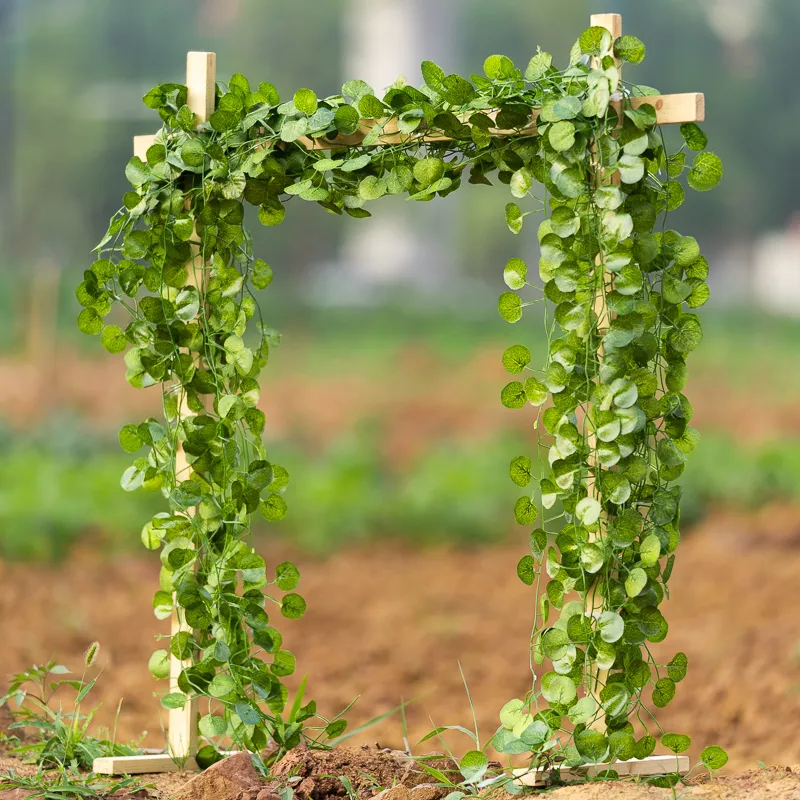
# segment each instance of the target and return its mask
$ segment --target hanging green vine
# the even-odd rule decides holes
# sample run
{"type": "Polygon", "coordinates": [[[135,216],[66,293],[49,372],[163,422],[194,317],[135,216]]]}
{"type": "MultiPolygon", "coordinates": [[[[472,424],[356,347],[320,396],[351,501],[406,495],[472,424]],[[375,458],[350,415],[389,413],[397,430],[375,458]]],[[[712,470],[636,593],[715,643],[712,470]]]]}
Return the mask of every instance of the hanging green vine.
{"type": "MultiPolygon", "coordinates": [[[[526,302],[515,292],[529,286],[524,261],[509,261],[499,308],[505,319],[516,323],[529,303],[550,301],[563,336],[551,340],[548,364],[502,390],[504,405],[540,407],[540,456],[549,455],[539,481],[529,456],[514,458],[510,476],[519,486],[534,486],[514,507],[518,523],[532,527],[538,518],[564,519],[554,547],[541,527],[531,534],[532,553],[518,565],[521,580],[541,587],[542,566],[551,579],[543,593],[533,642],[535,659],[553,662],[526,699],[506,705],[494,746],[506,753],[531,752],[535,764],[648,754],[654,741],[633,738],[630,717],[642,718],[642,692],[653,683],[655,705],[666,705],[687,666],[681,653],[668,665],[655,665],[646,644],[663,640],[668,628],[660,610],[678,542],[678,490],[671,487],[696,440],[689,403],[681,393],[686,379],[685,357],[702,338],[698,318],[682,309],[705,303],[707,266],[694,240],[663,228],[663,218],[684,200],[678,177],[686,169],[691,187],[710,189],[721,178],[721,165],[695,124],[681,129],[689,149],[701,151],[688,167],[684,150],[668,156],[651,105],[632,108],[630,99],[656,91],[621,83],[608,32],[592,27],[575,43],[567,70],[557,70],[546,52],[536,54],[523,74],[504,55],[487,58],[484,76],[447,75],[431,61],[421,65],[425,84],[419,90],[398,81],[381,99],[363,81],[349,81],[338,96],[320,99],[307,88],[282,104],[274,86],[234,75],[207,123],[197,126],[184,85],[161,84],[143,98],[164,122],[144,161],[134,157],[125,170],[131,185],[76,293],[83,307],[78,325],[113,353],[125,353],[128,381],[135,387],[161,386],[165,419],[124,426],[119,439],[128,453],[148,449],[123,475],[123,488],[161,488],[170,506],[144,527],[143,544],[162,553],[161,588],[154,599],[155,616],[166,619],[176,605],[194,632],[173,636],[169,651],[190,663],[163,705],[180,708],[192,694],[210,699],[199,730],[212,743],[226,736],[257,752],[272,738],[282,748],[335,736],[345,729],[341,718],[304,728],[317,709],[299,698],[287,714],[284,679],[296,666],[272,620],[277,612],[293,620],[305,612],[296,566],[287,562],[270,571],[249,544],[251,517],[258,511],[271,522],[286,515],[287,470],[269,462],[263,444],[258,378],[280,336],[263,322],[254,293],[270,286],[272,269],[254,256],[244,221],[244,202],[258,207],[259,222],[269,227],[282,222],[288,202],[313,201],[332,213],[368,218],[367,203],[389,194],[426,202],[495,176],[532,209],[506,206],[506,224],[517,234],[529,213],[546,212],[540,230],[542,295],[526,302]],[[591,691],[592,667],[608,671],[594,702],[591,691]],[[124,328],[104,321],[116,305],[130,318],[124,328]],[[610,735],[587,727],[604,713],[610,735]],[[622,185],[609,183],[618,170],[622,185]]],[[[512,374],[530,370],[530,351],[519,344],[505,352],[502,362],[512,374]]],[[[632,36],[615,43],[616,57],[638,64],[645,48],[632,36]]],[[[159,650],[149,664],[156,678],[168,675],[168,650],[159,650]]]]}

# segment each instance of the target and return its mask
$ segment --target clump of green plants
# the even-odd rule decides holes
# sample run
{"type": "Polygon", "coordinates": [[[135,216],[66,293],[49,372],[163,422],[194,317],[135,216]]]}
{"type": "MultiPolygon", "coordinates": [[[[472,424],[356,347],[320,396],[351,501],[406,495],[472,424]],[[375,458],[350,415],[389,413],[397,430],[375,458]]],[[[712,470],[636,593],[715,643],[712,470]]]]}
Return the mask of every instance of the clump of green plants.
{"type": "Polygon", "coordinates": [[[0,774],[0,789],[21,789],[27,798],[41,798],[41,800],[73,800],[78,797],[88,800],[99,800],[113,795],[131,793],[144,787],[140,782],[129,776],[119,779],[114,779],[92,773],[82,773],[73,768],[60,767],[50,770],[42,770],[31,776],[17,774],[13,769],[4,774],[0,774]]]}
{"type": "MultiPolygon", "coordinates": [[[[515,520],[531,530],[531,552],[518,563],[518,576],[540,594],[532,645],[535,682],[529,695],[505,706],[493,745],[502,753],[530,753],[531,765],[569,765],[648,756],[657,744],[648,727],[644,691],[658,708],[670,702],[688,664],[684,653],[657,664],[648,645],[666,638],[668,625],[661,611],[679,540],[679,478],[698,438],[685,394],[686,358],[701,343],[703,327],[694,311],[706,302],[708,265],[695,239],[667,228],[666,217],[684,201],[682,174],[695,191],[711,190],[722,178],[722,165],[696,123],[681,126],[685,148],[670,154],[658,128],[651,87],[622,82],[619,62],[641,63],[646,48],[635,36],[613,40],[605,28],[591,27],[580,36],[564,70],[539,51],[523,71],[501,54],[486,59],[483,75],[448,75],[432,62],[423,62],[420,89],[399,81],[380,97],[363,80],[348,81],[337,96],[322,98],[305,87],[283,102],[272,83],[253,85],[239,73],[218,90],[214,112],[199,126],[184,85],[163,83],[143,98],[164,122],[144,160],[134,156],[125,170],[131,185],[78,289],[80,329],[124,357],[131,386],[162,391],[164,418],[124,426],[119,437],[125,451],[142,454],[122,476],[123,489],[158,488],[170,505],[143,529],[144,546],[160,552],[163,572],[153,608],[161,620],[176,610],[188,626],[149,662],[154,676],[167,677],[170,655],[188,663],[162,705],[180,709],[193,697],[209,698],[199,729],[208,740],[225,736],[258,753],[271,738],[281,751],[308,738],[303,724],[317,713],[313,702],[293,709],[289,727],[282,717],[289,696],[283,681],[296,667],[273,617],[300,618],[306,610],[296,565],[286,561],[269,570],[249,542],[254,513],[276,522],[287,514],[288,471],[266,458],[258,378],[281,337],[263,318],[255,294],[272,284],[273,268],[253,254],[244,203],[255,206],[263,226],[279,225],[290,202],[314,202],[329,213],[366,219],[370,203],[390,194],[428,203],[469,184],[504,183],[515,199],[504,208],[507,227],[519,235],[531,214],[540,214],[538,282],[519,257],[506,264],[499,312],[506,321],[517,324],[535,302],[546,305],[548,361],[538,369],[526,344],[508,347],[501,361],[516,378],[501,391],[506,408],[537,407],[538,453],[513,458],[510,478],[526,492],[514,505],[515,520]],[[106,319],[115,307],[125,316],[124,327],[106,319]],[[562,526],[553,538],[542,523],[562,526]]],[[[685,738],[665,734],[661,743],[677,754],[688,746],[685,738]]],[[[461,767],[468,782],[482,773],[477,759],[461,767]]]]}
{"type": "Polygon", "coordinates": [[[106,756],[136,755],[141,752],[137,747],[116,742],[115,730],[108,736],[98,738],[90,734],[89,730],[98,707],[82,714],[82,705],[98,679],[86,680],[86,672],[96,659],[99,646],[95,641],[86,651],[84,671],[80,679],[62,677],[71,673],[68,669],[52,660],[41,666],[35,666],[11,677],[7,694],[0,699],[0,705],[8,704],[16,718],[9,727],[10,731],[23,729],[30,733],[23,738],[17,738],[11,750],[43,768],[91,770],[95,758],[106,756]],[[67,710],[64,706],[64,695],[70,689],[73,693],[67,710]]]}

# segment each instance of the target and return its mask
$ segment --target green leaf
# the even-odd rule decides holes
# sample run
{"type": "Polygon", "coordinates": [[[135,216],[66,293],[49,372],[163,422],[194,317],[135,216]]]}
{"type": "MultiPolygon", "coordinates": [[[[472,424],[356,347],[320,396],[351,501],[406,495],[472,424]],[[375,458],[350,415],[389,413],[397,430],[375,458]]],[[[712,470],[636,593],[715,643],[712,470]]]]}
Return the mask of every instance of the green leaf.
{"type": "Polygon", "coordinates": [[[158,679],[165,679],[169,677],[170,669],[170,659],[168,651],[163,649],[158,649],[151,656],[148,663],[148,669],[153,676],[158,679]]]}
{"type": "Polygon", "coordinates": [[[539,51],[530,61],[525,71],[525,79],[530,82],[535,82],[545,75],[552,65],[552,56],[548,53],[539,51]]]}
{"type": "Polygon", "coordinates": [[[78,327],[84,334],[91,335],[95,335],[100,334],[104,327],[103,318],[92,308],[85,308],[79,313],[77,321],[78,327]]]}
{"type": "Polygon", "coordinates": [[[414,165],[413,170],[414,179],[423,187],[429,186],[442,178],[444,174],[445,166],[444,162],[440,159],[435,157],[427,157],[417,161],[414,165]]]}
{"type": "Polygon", "coordinates": [[[557,675],[551,679],[547,687],[543,692],[547,700],[552,703],[556,703],[560,705],[568,705],[574,701],[577,695],[576,687],[573,681],[569,677],[562,675],[557,675]]]}
{"type": "Polygon", "coordinates": [[[263,717],[262,713],[251,703],[246,701],[240,701],[235,704],[235,711],[241,720],[246,725],[257,725],[262,721],[263,717]]]}
{"type": "Polygon", "coordinates": [[[510,182],[510,189],[513,196],[519,198],[523,198],[527,196],[532,186],[532,176],[527,167],[523,167],[513,173],[510,182]]]}
{"type": "Polygon", "coordinates": [[[638,567],[631,570],[625,581],[625,589],[628,596],[632,598],[636,597],[640,594],[647,584],[648,579],[647,575],[643,569],[638,567]]]}
{"type": "Polygon", "coordinates": [[[131,424],[127,424],[121,429],[119,435],[119,440],[122,447],[125,452],[132,453],[136,452],[142,447],[144,443],[139,434],[138,426],[131,424]]]}
{"type": "Polygon", "coordinates": [[[108,325],[103,330],[101,336],[101,342],[104,348],[111,353],[117,354],[122,352],[126,349],[127,343],[124,332],[116,325],[108,325]]]}
{"type": "Polygon", "coordinates": [[[533,464],[530,458],[526,456],[519,456],[512,459],[509,470],[510,477],[517,486],[524,487],[530,484],[532,477],[533,464]]]}
{"type": "Polygon", "coordinates": [[[360,115],[357,109],[349,105],[345,105],[338,108],[335,113],[334,118],[334,125],[341,134],[346,135],[351,135],[358,129],[360,121],[360,115]]]}
{"type": "Polygon", "coordinates": [[[597,704],[594,698],[589,695],[578,700],[576,704],[570,708],[568,715],[571,722],[575,725],[587,724],[594,718],[597,713],[597,704]]]}
{"type": "Polygon", "coordinates": [[[293,593],[289,593],[282,598],[281,605],[281,612],[283,616],[289,619],[299,619],[305,614],[306,608],[306,602],[299,594],[293,593]]]}
{"type": "MultiPolygon", "coordinates": [[[[548,137],[553,149],[560,153],[571,149],[575,143],[575,126],[570,122],[566,120],[562,120],[551,126],[548,133],[548,137]]],[[[556,107],[559,107],[557,102],[556,107]]]]}
{"type": "Polygon", "coordinates": [[[518,322],[522,316],[522,304],[519,296],[511,292],[506,292],[501,295],[498,301],[498,309],[500,314],[507,322],[514,323],[518,322]]]}
{"type": "Polygon", "coordinates": [[[180,151],[181,159],[187,167],[197,168],[203,165],[205,156],[204,149],[201,141],[196,138],[189,138],[182,146],[180,151]]]}
{"type": "Polygon", "coordinates": [[[688,353],[696,349],[701,342],[703,337],[702,328],[699,319],[694,315],[687,314],[681,316],[676,324],[675,328],[669,334],[668,339],[670,346],[679,353],[684,354],[688,353]]]}
{"type": "Polygon", "coordinates": [[[678,652],[667,665],[668,677],[677,683],[684,679],[687,673],[688,663],[688,657],[682,652],[678,652]]]}
{"type": "Polygon", "coordinates": [[[379,198],[386,194],[387,190],[387,186],[386,179],[371,175],[368,175],[360,181],[358,188],[358,192],[360,197],[365,200],[374,200],[379,198]]]}
{"type": "Polygon", "coordinates": [[[199,719],[199,730],[202,735],[207,738],[224,735],[227,730],[227,723],[224,717],[211,714],[207,714],[199,719]]]}
{"type": "Polygon", "coordinates": [[[713,153],[709,152],[701,152],[695,158],[688,176],[689,186],[697,191],[707,191],[716,187],[720,182],[723,176],[723,166],[720,158],[713,153]]]}
{"type": "Polygon", "coordinates": [[[527,399],[524,385],[521,382],[515,381],[506,385],[501,392],[501,404],[507,408],[516,410],[522,408],[526,405],[527,399]]]}
{"type": "Polygon", "coordinates": [[[516,290],[523,288],[527,282],[527,265],[522,259],[516,258],[512,258],[507,263],[504,269],[504,281],[509,288],[516,290]]]}
{"type": "Polygon", "coordinates": [[[506,205],[505,212],[505,217],[508,228],[512,233],[517,234],[521,231],[524,217],[519,207],[514,203],[510,203],[506,205]]]}
{"type": "Polygon", "coordinates": [[[577,517],[584,526],[591,526],[599,519],[602,509],[600,504],[596,499],[589,497],[584,497],[577,504],[575,513],[577,517]]]}
{"type": "Polygon", "coordinates": [[[653,692],[652,697],[654,705],[659,708],[664,708],[674,699],[675,693],[675,684],[673,680],[669,678],[662,678],[656,682],[653,692]]]}
{"type": "Polygon", "coordinates": [[[283,591],[290,591],[296,588],[299,583],[300,575],[298,568],[291,562],[286,561],[279,564],[276,568],[276,583],[279,589],[283,591]]]}
{"type": "Polygon", "coordinates": [[[662,745],[676,754],[684,753],[691,745],[691,740],[689,736],[671,733],[668,733],[663,735],[661,739],[662,745]]]}
{"type": "Polygon", "coordinates": [[[524,555],[517,564],[517,575],[523,583],[529,586],[533,585],[535,577],[535,569],[533,559],[531,555],[524,555]]]}
{"type": "Polygon", "coordinates": [[[226,673],[218,673],[211,681],[208,687],[208,692],[211,697],[220,698],[225,697],[237,690],[237,685],[233,678],[226,673]]]}
{"type": "Polygon", "coordinates": [[[548,387],[534,377],[526,379],[524,386],[527,400],[531,405],[537,406],[541,406],[547,401],[549,394],[548,387]]]}
{"type": "Polygon", "coordinates": [[[429,61],[423,61],[421,65],[421,73],[425,84],[435,91],[439,91],[446,76],[445,72],[437,65],[433,62],[429,61]]]}
{"type": "Polygon", "coordinates": [[[262,290],[269,286],[273,279],[273,270],[267,263],[258,258],[252,265],[252,283],[254,288],[258,290],[262,290]]]}
{"type": "Polygon", "coordinates": [[[267,203],[261,205],[258,215],[260,223],[265,226],[274,226],[280,224],[283,220],[285,216],[285,210],[282,204],[276,198],[267,203]]]}
{"type": "Polygon", "coordinates": [[[703,749],[700,757],[703,764],[710,770],[715,771],[721,769],[728,761],[728,755],[724,749],[718,746],[711,745],[703,749]]]}
{"type": "Polygon", "coordinates": [[[517,725],[522,718],[525,706],[522,700],[514,699],[504,705],[500,712],[500,721],[504,728],[511,730],[517,725]]]}
{"type": "Polygon", "coordinates": [[[530,350],[526,347],[522,345],[514,345],[506,350],[503,354],[502,359],[502,363],[507,372],[514,374],[519,374],[531,363],[532,357],[530,350]]]}
{"type": "Polygon", "coordinates": [[[603,611],[598,618],[597,625],[601,639],[607,643],[612,644],[622,638],[624,631],[624,622],[622,618],[618,613],[611,611],[603,611]]]}
{"type": "Polygon", "coordinates": [[[661,553],[661,544],[659,538],[653,534],[649,534],[642,542],[640,548],[640,558],[645,567],[649,567],[655,565],[659,560],[661,553]]]}
{"type": "Polygon", "coordinates": [[[582,53],[593,56],[600,56],[605,55],[610,51],[612,44],[612,37],[609,31],[605,28],[598,26],[594,26],[585,30],[580,36],[578,42],[582,53]]]}
{"type": "Polygon", "coordinates": [[[567,653],[571,645],[571,641],[566,631],[559,628],[551,628],[544,632],[541,638],[541,646],[542,654],[553,661],[557,661],[563,658],[567,653]]]}
{"type": "Polygon", "coordinates": [[[522,496],[516,502],[514,508],[514,516],[517,523],[521,525],[530,525],[535,522],[538,514],[538,509],[530,497],[522,496]]]}
{"type": "Polygon", "coordinates": [[[608,739],[603,733],[597,730],[587,729],[578,733],[575,737],[575,745],[580,755],[586,763],[601,763],[607,758],[609,750],[608,739]]]}
{"type": "Polygon", "coordinates": [[[170,693],[161,698],[161,706],[167,709],[182,709],[185,705],[188,699],[187,695],[180,693],[170,693]]]}
{"type": "Polygon", "coordinates": [[[363,117],[371,119],[379,119],[387,113],[384,105],[374,94],[365,94],[360,100],[358,104],[359,111],[363,117]]]}
{"type": "Polygon", "coordinates": [[[260,504],[260,511],[262,515],[267,521],[274,522],[282,520],[286,515],[288,508],[285,500],[279,495],[273,494],[260,504]]]}
{"type": "Polygon", "coordinates": [[[681,134],[688,148],[694,151],[704,151],[708,144],[708,137],[696,123],[683,123],[680,127],[681,134]]]}
{"type": "Polygon", "coordinates": [[[471,750],[464,755],[459,763],[459,768],[466,783],[476,783],[482,778],[488,768],[488,758],[483,752],[476,750],[471,750]]]}
{"type": "Polygon", "coordinates": [[[311,90],[307,88],[301,88],[294,94],[294,104],[298,111],[308,116],[310,116],[316,112],[318,107],[318,102],[316,94],[311,90]]]}
{"type": "Polygon", "coordinates": [[[125,173],[126,177],[131,184],[136,187],[140,187],[146,183],[151,179],[151,172],[149,168],[138,156],[134,156],[126,166],[125,173]]]}
{"type": "Polygon", "coordinates": [[[644,43],[635,36],[625,35],[618,38],[614,43],[614,53],[616,57],[622,61],[634,64],[639,64],[644,60],[646,53],[646,49],[644,43]]]}

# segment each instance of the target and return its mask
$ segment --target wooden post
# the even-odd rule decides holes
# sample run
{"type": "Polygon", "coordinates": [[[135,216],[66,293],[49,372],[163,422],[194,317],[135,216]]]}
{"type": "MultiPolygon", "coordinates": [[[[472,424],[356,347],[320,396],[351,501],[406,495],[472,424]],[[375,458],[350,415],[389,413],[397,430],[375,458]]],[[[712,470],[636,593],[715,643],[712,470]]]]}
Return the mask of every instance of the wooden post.
{"type": "MultiPolygon", "coordinates": [[[[591,26],[607,29],[612,37],[612,43],[622,35],[622,18],[620,14],[597,14],[591,16],[591,26]]],[[[605,684],[608,670],[600,670],[594,663],[589,672],[590,677],[589,696],[595,700],[598,710],[602,712],[600,693],[605,684]]],[[[610,315],[605,304],[605,291],[602,286],[594,302],[594,311],[598,319],[598,335],[605,322],[610,325],[610,315]]],[[[602,611],[602,601],[596,584],[592,591],[590,612],[594,617],[602,611]]],[[[622,126],[622,101],[612,96],[611,105],[618,113],[618,128],[622,126]]],[[[604,179],[598,175],[598,184],[604,183],[620,185],[620,175],[617,170],[611,177],[604,179]]],[[[601,713],[599,717],[591,723],[591,728],[605,733],[606,729],[605,721],[601,713]]],[[[595,477],[590,473],[588,479],[588,492],[590,496],[596,493],[595,477]]],[[[595,168],[600,168],[595,144],[592,148],[592,162],[595,168]]],[[[592,434],[588,439],[593,451],[597,446],[596,437],[592,434]]],[[[614,276],[606,271],[603,276],[603,285],[608,278],[614,276]]],[[[615,63],[621,75],[621,62],[615,58],[615,63]]],[[[602,344],[597,354],[602,359],[603,351],[602,344]]],[[[598,266],[602,263],[602,258],[598,255],[596,262],[598,266]]],[[[594,534],[590,538],[595,541],[600,534],[594,534]]],[[[595,66],[599,66],[599,59],[594,58],[595,66]]],[[[594,465],[598,466],[596,458],[592,458],[594,465]]]]}
{"type": "MultiPolygon", "coordinates": [[[[93,768],[96,773],[109,774],[155,772],[164,772],[183,768],[196,769],[195,755],[197,751],[197,726],[199,714],[199,704],[197,698],[191,698],[182,709],[172,709],[168,710],[167,737],[167,752],[137,757],[95,759],[93,768]]],[[[187,104],[196,115],[198,123],[206,122],[215,109],[216,54],[212,52],[194,52],[187,53],[187,104]]],[[[178,679],[187,663],[170,654],[170,667],[169,682],[170,692],[179,692],[178,679]]],[[[171,623],[171,632],[173,636],[183,631],[191,631],[174,599],[171,623]]],[[[178,443],[175,459],[176,481],[184,480],[189,467],[182,445],[178,443]]],[[[146,152],[153,141],[153,136],[136,136],[134,140],[134,154],[146,161],[146,152]]],[[[192,415],[184,400],[179,413],[182,419],[192,415]]],[[[199,253],[198,248],[193,248],[192,268],[199,253]]],[[[189,268],[189,283],[194,281],[193,269],[189,268]]]]}

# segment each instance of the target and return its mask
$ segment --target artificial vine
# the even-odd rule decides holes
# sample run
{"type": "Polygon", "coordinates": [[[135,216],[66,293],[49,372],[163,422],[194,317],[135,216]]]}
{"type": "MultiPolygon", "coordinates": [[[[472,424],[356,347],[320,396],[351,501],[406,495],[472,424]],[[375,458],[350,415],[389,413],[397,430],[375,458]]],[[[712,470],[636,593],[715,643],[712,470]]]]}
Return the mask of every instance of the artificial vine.
{"type": "MultiPolygon", "coordinates": [[[[76,293],[83,307],[77,324],[113,353],[125,353],[128,381],[135,387],[161,386],[165,419],[124,426],[119,439],[128,453],[148,449],[123,475],[123,488],[160,488],[170,505],[143,529],[144,546],[162,551],[161,588],[153,600],[157,618],[168,618],[175,604],[193,630],[172,637],[169,652],[191,663],[180,676],[180,691],[163,697],[165,707],[181,707],[191,695],[209,698],[199,731],[213,744],[226,736],[257,752],[271,739],[283,748],[336,736],[345,728],[341,718],[304,728],[317,709],[299,696],[288,712],[284,679],[296,666],[272,620],[277,612],[293,620],[305,612],[296,565],[286,562],[270,571],[248,542],[253,513],[278,521],[286,514],[287,471],[269,461],[263,445],[258,378],[280,336],[264,324],[254,292],[268,288],[274,273],[265,261],[255,258],[244,222],[244,202],[256,206],[262,225],[278,225],[289,201],[315,202],[331,213],[368,218],[367,203],[389,194],[426,202],[494,176],[535,208],[506,207],[507,227],[519,234],[529,213],[546,213],[539,230],[541,295],[527,302],[514,292],[530,285],[523,260],[508,262],[499,309],[513,323],[532,302],[555,305],[547,367],[503,389],[505,406],[540,408],[539,454],[549,456],[539,477],[529,457],[514,458],[510,476],[520,486],[534,486],[514,507],[518,523],[564,521],[554,545],[541,526],[531,534],[532,552],[517,567],[522,581],[541,587],[543,569],[551,579],[543,593],[532,645],[535,659],[553,661],[527,698],[506,705],[494,746],[503,753],[531,752],[532,763],[568,763],[651,752],[651,738],[634,739],[629,718],[643,719],[642,691],[653,682],[655,705],[666,705],[687,666],[681,654],[664,667],[655,664],[646,644],[664,639],[668,626],[660,612],[678,541],[678,489],[670,488],[697,439],[684,389],[686,356],[702,338],[698,318],[682,309],[705,303],[707,266],[694,240],[664,228],[663,219],[684,200],[678,177],[687,167],[685,151],[667,156],[652,106],[631,107],[630,99],[656,90],[621,83],[608,31],[592,27],[575,43],[567,70],[557,70],[548,54],[539,51],[523,73],[504,55],[487,58],[484,76],[447,75],[432,62],[423,62],[421,89],[397,81],[381,99],[364,81],[349,81],[338,96],[320,99],[307,88],[282,104],[274,86],[263,82],[255,89],[238,73],[221,89],[210,122],[199,125],[186,103],[187,87],[163,83],[143,98],[164,122],[144,161],[134,157],[125,170],[131,185],[76,293]],[[125,327],[104,321],[116,305],[130,318],[125,327]],[[593,701],[593,666],[608,672],[593,701]],[[609,734],[590,728],[603,713],[609,734]],[[176,470],[179,447],[188,465],[176,470]]],[[[711,189],[722,175],[715,155],[700,151],[688,170],[690,186],[711,189]]],[[[616,58],[638,64],[645,55],[640,40],[625,36],[612,45],[616,58]]],[[[530,351],[519,344],[505,352],[502,362],[512,374],[530,370],[530,351]]],[[[689,149],[705,151],[706,136],[693,124],[681,129],[689,149]]],[[[158,650],[149,663],[155,677],[167,677],[168,650],[158,650]]]]}

